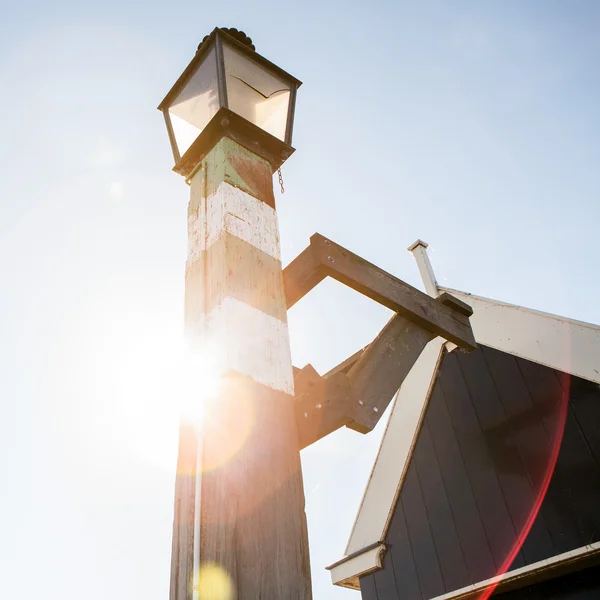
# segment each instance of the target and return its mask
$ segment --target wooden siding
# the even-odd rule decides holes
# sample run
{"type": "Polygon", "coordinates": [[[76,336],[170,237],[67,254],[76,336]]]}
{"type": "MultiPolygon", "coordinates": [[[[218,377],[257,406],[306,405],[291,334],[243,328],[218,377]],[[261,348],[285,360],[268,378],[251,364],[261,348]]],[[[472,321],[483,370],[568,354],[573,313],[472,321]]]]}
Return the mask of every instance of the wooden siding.
{"type": "MultiPolygon", "coordinates": [[[[444,356],[386,539],[388,548],[383,569],[360,579],[363,600],[424,600],[600,540],[600,386],[482,345],[470,354],[455,352],[444,356]]],[[[522,593],[502,595],[508,599],[546,597],[522,593]]],[[[580,598],[563,594],[552,598],[580,598]]]]}

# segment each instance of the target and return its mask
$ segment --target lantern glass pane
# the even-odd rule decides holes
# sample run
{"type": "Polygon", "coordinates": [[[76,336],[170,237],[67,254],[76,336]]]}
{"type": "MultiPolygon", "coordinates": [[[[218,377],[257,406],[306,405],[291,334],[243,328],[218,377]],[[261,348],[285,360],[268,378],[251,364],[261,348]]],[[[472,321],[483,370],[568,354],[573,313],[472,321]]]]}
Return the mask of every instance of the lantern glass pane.
{"type": "Polygon", "coordinates": [[[204,60],[169,108],[169,113],[175,137],[180,154],[183,155],[189,148],[219,109],[216,56],[214,47],[207,55],[204,60]]]}
{"type": "Polygon", "coordinates": [[[228,104],[231,110],[281,140],[285,142],[286,127],[291,85],[281,78],[232,47],[224,44],[223,49],[226,77],[228,104]]]}

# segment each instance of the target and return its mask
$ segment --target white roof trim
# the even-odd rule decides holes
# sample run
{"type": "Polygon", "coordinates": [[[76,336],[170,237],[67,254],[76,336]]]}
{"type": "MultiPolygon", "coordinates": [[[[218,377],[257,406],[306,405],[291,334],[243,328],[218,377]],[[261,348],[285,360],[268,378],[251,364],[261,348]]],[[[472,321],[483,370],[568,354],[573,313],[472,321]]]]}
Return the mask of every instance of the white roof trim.
{"type": "Polygon", "coordinates": [[[490,589],[501,591],[527,586],[535,582],[543,581],[552,578],[559,569],[564,569],[568,564],[569,570],[574,570],[574,565],[592,560],[600,554],[600,543],[596,542],[525,566],[460,589],[434,597],[430,600],[474,600],[481,597],[484,592],[490,589]]]}
{"type": "MultiPolygon", "coordinates": [[[[433,383],[440,363],[445,340],[436,338],[427,345],[404,381],[397,395],[345,552],[346,557],[331,567],[333,584],[354,588],[359,576],[366,572],[349,572],[363,564],[356,558],[370,553],[375,545],[383,543],[417,437],[433,383]]],[[[600,326],[595,325],[509,304],[440,286],[440,291],[445,291],[470,305],[474,312],[470,319],[476,342],[600,384],[600,326]]]]}
{"type": "Polygon", "coordinates": [[[558,316],[486,298],[447,288],[440,288],[470,305],[474,312],[470,320],[477,342],[520,357],[600,384],[600,326],[558,316]]]}
{"type": "Polygon", "coordinates": [[[356,553],[341,560],[327,568],[331,572],[332,582],[336,585],[352,589],[359,590],[360,586],[359,577],[367,574],[381,568],[383,558],[385,551],[385,544],[379,543],[366,548],[363,552],[356,553]]]}
{"type": "MultiPolygon", "coordinates": [[[[345,553],[350,558],[364,548],[369,548],[384,539],[395,505],[404,473],[404,467],[410,456],[419,431],[432,381],[439,365],[445,340],[439,337],[430,341],[424,349],[404,381],[397,395],[377,457],[359,509],[345,553]]],[[[346,587],[347,573],[351,566],[360,564],[354,559],[344,563],[344,576],[340,575],[340,567],[332,568],[332,580],[334,584],[346,587]]],[[[351,575],[359,576],[356,572],[351,575]]]]}

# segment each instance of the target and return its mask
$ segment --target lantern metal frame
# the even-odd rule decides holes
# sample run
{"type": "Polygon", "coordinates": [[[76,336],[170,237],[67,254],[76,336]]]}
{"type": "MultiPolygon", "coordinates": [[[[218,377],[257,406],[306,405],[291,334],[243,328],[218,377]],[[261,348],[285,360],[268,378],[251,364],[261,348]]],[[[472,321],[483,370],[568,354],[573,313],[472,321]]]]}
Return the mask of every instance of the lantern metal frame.
{"type": "Polygon", "coordinates": [[[295,150],[292,146],[292,137],[297,89],[303,83],[220,28],[215,28],[199,48],[196,54],[158,107],[164,117],[173,153],[175,164],[173,170],[187,178],[222,137],[228,137],[268,161],[271,165],[273,173],[295,150]],[[226,74],[223,47],[224,43],[232,47],[250,60],[284,80],[290,87],[290,93],[284,141],[278,138],[231,110],[228,103],[226,74]],[[215,49],[219,108],[215,114],[186,151],[181,155],[178,146],[169,112],[169,108],[194,75],[213,48],[215,49]]]}

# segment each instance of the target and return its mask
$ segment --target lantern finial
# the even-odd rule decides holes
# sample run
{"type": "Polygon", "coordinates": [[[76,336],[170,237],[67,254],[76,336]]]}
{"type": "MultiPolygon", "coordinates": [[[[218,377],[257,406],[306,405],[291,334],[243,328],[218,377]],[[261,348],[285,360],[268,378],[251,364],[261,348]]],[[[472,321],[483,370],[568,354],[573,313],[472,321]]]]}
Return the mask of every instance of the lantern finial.
{"type": "MultiPolygon", "coordinates": [[[[241,43],[247,46],[254,51],[256,50],[251,38],[245,34],[246,33],[235,28],[230,28],[220,27],[219,29],[223,31],[241,43]]],[[[202,42],[198,45],[197,51],[199,51],[205,42],[210,38],[209,34],[203,38],[202,42]]]]}

